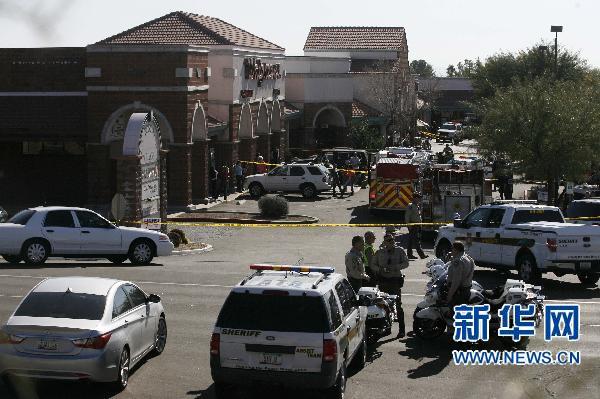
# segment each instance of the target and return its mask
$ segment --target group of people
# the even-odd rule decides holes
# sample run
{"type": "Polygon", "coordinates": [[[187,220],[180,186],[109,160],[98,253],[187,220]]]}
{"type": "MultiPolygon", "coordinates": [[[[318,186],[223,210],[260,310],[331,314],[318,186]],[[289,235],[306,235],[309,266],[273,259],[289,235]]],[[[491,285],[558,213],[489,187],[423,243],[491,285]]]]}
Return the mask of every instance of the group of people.
{"type": "Polygon", "coordinates": [[[217,200],[221,195],[226,202],[229,194],[234,190],[240,193],[243,191],[244,176],[246,175],[246,169],[238,159],[231,169],[225,164],[221,166],[220,171],[213,165],[209,165],[209,194],[212,200],[217,200]],[[232,187],[232,183],[234,183],[235,187],[232,187]]]}
{"type": "Polygon", "coordinates": [[[354,153],[345,163],[344,167],[339,167],[334,161],[331,165],[327,164],[325,166],[329,168],[331,172],[333,197],[338,197],[336,189],[339,191],[339,198],[342,198],[347,193],[349,187],[349,195],[354,195],[354,186],[357,182],[357,177],[359,173],[360,165],[361,161],[357,153],[354,153]]]}
{"type": "MultiPolygon", "coordinates": [[[[397,338],[403,338],[406,333],[401,294],[405,276],[402,271],[409,266],[410,258],[402,247],[397,244],[396,239],[392,231],[386,230],[383,240],[378,250],[375,250],[376,235],[371,231],[367,231],[363,236],[353,236],[352,241],[352,247],[345,257],[346,274],[351,285],[356,293],[362,286],[378,286],[380,290],[391,295],[396,295],[397,320],[399,325],[397,338]]],[[[466,254],[464,244],[457,241],[452,245],[452,256],[448,270],[448,292],[446,300],[452,306],[468,303],[475,264],[472,258],[466,254]]]]}
{"type": "Polygon", "coordinates": [[[514,187],[512,174],[502,174],[497,176],[496,181],[496,186],[501,200],[513,200],[513,189],[514,187]]]}

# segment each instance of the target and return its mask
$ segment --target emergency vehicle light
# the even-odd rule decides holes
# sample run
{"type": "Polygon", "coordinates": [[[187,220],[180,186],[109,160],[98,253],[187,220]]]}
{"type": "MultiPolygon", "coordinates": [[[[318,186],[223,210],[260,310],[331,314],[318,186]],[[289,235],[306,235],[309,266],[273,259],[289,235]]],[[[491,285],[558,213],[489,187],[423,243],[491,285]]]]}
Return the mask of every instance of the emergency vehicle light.
{"type": "Polygon", "coordinates": [[[254,264],[249,266],[251,270],[262,271],[283,271],[303,273],[308,273],[313,272],[317,273],[330,274],[335,272],[335,269],[332,267],[321,267],[305,266],[283,265],[254,264]]]}

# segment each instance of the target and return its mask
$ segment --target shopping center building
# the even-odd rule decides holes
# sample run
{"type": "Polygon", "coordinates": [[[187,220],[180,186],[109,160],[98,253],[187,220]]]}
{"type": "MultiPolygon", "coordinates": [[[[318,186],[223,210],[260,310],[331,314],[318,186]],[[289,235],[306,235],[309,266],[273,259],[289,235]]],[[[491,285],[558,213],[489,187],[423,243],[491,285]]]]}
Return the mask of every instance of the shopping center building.
{"type": "Polygon", "coordinates": [[[182,209],[204,201],[209,194],[209,168],[232,164],[237,160],[254,161],[260,153],[266,161],[280,162],[288,157],[290,145],[310,150],[320,147],[348,144],[348,132],[353,120],[366,119],[384,132],[388,122],[374,100],[369,99],[360,75],[377,59],[408,69],[406,38],[402,28],[391,28],[395,36],[378,28],[339,28],[312,28],[307,39],[304,57],[286,57],[284,48],[219,19],[182,12],[174,12],[82,48],[0,49],[0,204],[6,207],[51,204],[86,206],[108,214],[112,197],[128,185],[121,176],[121,161],[131,155],[124,152],[127,129],[133,114],[147,113],[156,124],[159,135],[161,163],[169,209],[182,209]]]}

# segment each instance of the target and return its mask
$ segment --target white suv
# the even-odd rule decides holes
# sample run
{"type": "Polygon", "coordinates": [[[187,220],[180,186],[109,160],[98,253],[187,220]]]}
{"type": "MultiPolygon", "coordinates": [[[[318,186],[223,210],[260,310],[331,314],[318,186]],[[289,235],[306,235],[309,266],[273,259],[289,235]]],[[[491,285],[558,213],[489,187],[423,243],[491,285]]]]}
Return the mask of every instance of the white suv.
{"type": "Polygon", "coordinates": [[[290,388],[326,389],[332,398],[343,398],[346,384],[346,368],[351,365],[359,370],[364,366],[367,354],[365,328],[367,309],[359,304],[357,297],[347,279],[332,268],[295,266],[251,265],[251,269],[256,271],[233,288],[220,311],[210,342],[210,365],[217,398],[229,397],[228,390],[233,386],[261,384],[277,385],[290,388]]]}
{"type": "Polygon", "coordinates": [[[321,164],[283,164],[270,171],[269,173],[252,175],[248,176],[245,183],[252,197],[257,198],[268,192],[300,192],[306,198],[314,198],[321,192],[331,190],[329,173],[326,167],[321,164]]]}

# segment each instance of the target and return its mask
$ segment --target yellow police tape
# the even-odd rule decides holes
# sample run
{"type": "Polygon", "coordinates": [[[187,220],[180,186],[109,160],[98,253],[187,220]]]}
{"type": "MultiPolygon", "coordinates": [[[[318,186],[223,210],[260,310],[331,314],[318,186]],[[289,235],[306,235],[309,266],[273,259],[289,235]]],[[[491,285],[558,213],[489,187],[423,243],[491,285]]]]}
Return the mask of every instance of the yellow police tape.
{"type": "MultiPolygon", "coordinates": [[[[244,227],[259,228],[278,227],[295,228],[299,227],[303,228],[307,227],[312,228],[335,227],[357,227],[361,228],[368,227],[391,227],[428,226],[437,226],[449,224],[453,222],[420,223],[358,223],[354,224],[350,223],[280,223],[224,223],[202,222],[184,222],[168,221],[170,222],[150,223],[152,224],[169,225],[195,227],[244,227]]],[[[142,221],[134,222],[121,221],[122,224],[142,224],[142,221]]]]}
{"type": "MultiPolygon", "coordinates": [[[[194,227],[238,227],[261,228],[302,228],[351,227],[356,228],[379,227],[394,227],[433,226],[451,225],[453,221],[428,222],[412,223],[229,223],[225,222],[221,223],[205,222],[185,222],[170,221],[166,222],[150,223],[153,224],[168,225],[194,227]]],[[[581,220],[600,219],[600,215],[596,217],[588,217],[566,218],[564,220],[581,220]]],[[[122,224],[143,224],[143,221],[132,222],[126,221],[118,221],[122,224]]]]}

